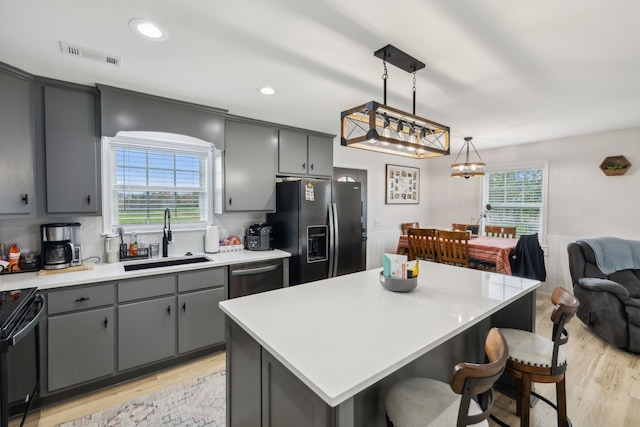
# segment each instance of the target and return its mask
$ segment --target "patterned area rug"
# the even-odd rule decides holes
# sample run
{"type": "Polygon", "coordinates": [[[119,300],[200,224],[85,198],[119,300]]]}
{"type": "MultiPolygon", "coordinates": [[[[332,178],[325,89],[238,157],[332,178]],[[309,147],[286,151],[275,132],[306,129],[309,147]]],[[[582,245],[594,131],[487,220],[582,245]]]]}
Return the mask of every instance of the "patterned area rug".
{"type": "Polygon", "coordinates": [[[72,421],[63,423],[58,427],[121,427],[134,426],[139,427],[154,426],[224,426],[226,418],[225,392],[226,370],[222,370],[182,383],[178,384],[115,406],[103,410],[72,421]]]}

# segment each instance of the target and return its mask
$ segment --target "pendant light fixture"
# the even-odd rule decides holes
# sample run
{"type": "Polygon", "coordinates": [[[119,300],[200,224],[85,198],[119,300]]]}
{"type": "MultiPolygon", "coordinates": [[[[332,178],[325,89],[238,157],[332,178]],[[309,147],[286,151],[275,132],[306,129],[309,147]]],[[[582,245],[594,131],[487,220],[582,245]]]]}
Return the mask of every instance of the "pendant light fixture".
{"type": "Polygon", "coordinates": [[[484,172],[485,164],[480,157],[472,141],[472,137],[464,137],[465,142],[459,153],[451,166],[451,177],[458,178],[462,177],[466,179],[473,177],[479,177],[484,176],[484,172]],[[470,147],[471,147],[480,161],[470,162],[469,155],[470,147]],[[462,153],[462,152],[466,150],[465,163],[457,163],[458,159],[462,153]]]}
{"type": "Polygon", "coordinates": [[[374,101],[352,108],[341,113],[341,145],[413,158],[425,158],[450,154],[449,143],[450,128],[438,123],[415,115],[416,93],[416,72],[426,65],[391,45],[387,45],[373,54],[383,60],[383,104],[374,101]],[[387,62],[407,72],[413,73],[413,113],[410,114],[388,106],[386,92],[388,74],[386,66],[387,62]]]}

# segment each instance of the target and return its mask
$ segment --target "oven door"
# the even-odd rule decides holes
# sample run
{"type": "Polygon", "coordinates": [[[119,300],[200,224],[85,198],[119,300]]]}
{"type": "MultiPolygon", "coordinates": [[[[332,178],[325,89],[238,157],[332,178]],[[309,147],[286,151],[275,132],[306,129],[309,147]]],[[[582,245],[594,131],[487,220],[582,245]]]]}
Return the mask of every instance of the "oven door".
{"type": "Polygon", "coordinates": [[[281,288],[284,286],[283,275],[283,262],[282,259],[230,265],[229,298],[234,298],[262,292],[281,288]]]}

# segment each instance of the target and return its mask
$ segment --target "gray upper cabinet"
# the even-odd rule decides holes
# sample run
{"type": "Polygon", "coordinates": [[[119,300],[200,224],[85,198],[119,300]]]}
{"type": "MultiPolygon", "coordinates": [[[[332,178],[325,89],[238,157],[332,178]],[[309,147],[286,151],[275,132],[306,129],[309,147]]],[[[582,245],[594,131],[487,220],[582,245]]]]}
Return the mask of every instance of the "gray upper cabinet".
{"type": "Polygon", "coordinates": [[[45,141],[47,213],[100,213],[99,175],[100,167],[98,144],[99,139],[96,115],[96,91],[75,89],[63,87],[44,86],[44,137],[45,141]]]}
{"type": "Polygon", "coordinates": [[[285,175],[331,177],[333,174],[333,150],[332,139],[328,137],[322,137],[314,135],[308,135],[304,133],[286,130],[279,130],[278,155],[278,175],[285,175]]]}
{"type": "Polygon", "coordinates": [[[226,212],[237,211],[275,211],[275,188],[277,140],[276,130],[270,127],[241,121],[232,121],[228,120],[225,124],[225,206],[226,212]]]}
{"type": "Polygon", "coordinates": [[[0,201],[0,217],[31,215],[35,213],[35,129],[33,99],[33,80],[31,76],[22,73],[0,63],[0,153],[0,201]]]}

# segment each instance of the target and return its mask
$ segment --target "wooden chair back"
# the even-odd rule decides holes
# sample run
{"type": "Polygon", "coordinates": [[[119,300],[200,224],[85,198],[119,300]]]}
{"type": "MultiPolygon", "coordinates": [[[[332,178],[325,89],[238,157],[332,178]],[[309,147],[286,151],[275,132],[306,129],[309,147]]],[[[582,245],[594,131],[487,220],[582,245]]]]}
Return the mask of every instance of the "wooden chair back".
{"type": "Polygon", "coordinates": [[[469,224],[459,224],[453,223],[452,226],[452,231],[466,231],[467,229],[467,227],[473,227],[473,225],[469,224]]]}
{"type": "Polygon", "coordinates": [[[436,250],[436,229],[430,229],[410,228],[408,231],[408,253],[409,251],[408,260],[420,259],[432,261],[436,261],[437,257],[436,250]]]}
{"type": "Polygon", "coordinates": [[[401,223],[401,231],[403,235],[408,235],[408,230],[411,228],[420,228],[418,222],[412,222],[410,223],[401,223]]]}
{"type": "Polygon", "coordinates": [[[452,390],[456,393],[462,395],[458,413],[457,426],[464,426],[476,424],[487,419],[490,415],[494,404],[493,385],[502,374],[505,368],[509,354],[507,342],[499,329],[494,327],[489,332],[485,341],[485,352],[488,360],[487,364],[479,364],[463,362],[456,365],[449,381],[452,390]],[[483,410],[481,414],[469,415],[469,408],[471,398],[476,398],[483,410]]]}
{"type": "Polygon", "coordinates": [[[438,241],[436,245],[438,262],[453,265],[457,265],[469,268],[469,261],[468,242],[470,235],[467,231],[451,231],[437,230],[437,237],[438,241]]]}
{"type": "Polygon", "coordinates": [[[555,371],[558,366],[558,354],[559,346],[565,344],[568,340],[569,335],[564,327],[577,312],[580,304],[576,297],[562,287],[556,287],[552,293],[551,300],[555,307],[551,314],[551,319],[554,324],[552,334],[552,338],[554,345],[552,360],[552,371],[555,371]]]}
{"type": "Polygon", "coordinates": [[[488,225],[484,227],[486,236],[498,237],[505,238],[516,238],[516,231],[517,227],[513,227],[495,226],[488,225]]]}

